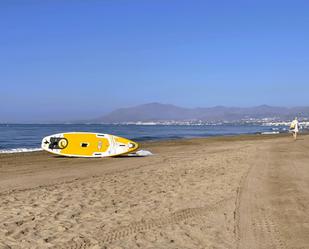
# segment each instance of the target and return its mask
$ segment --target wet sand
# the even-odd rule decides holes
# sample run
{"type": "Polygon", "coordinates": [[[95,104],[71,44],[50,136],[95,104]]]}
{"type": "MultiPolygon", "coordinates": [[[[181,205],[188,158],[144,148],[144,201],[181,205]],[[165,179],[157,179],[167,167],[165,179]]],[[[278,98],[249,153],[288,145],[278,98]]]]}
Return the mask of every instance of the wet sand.
{"type": "Polygon", "coordinates": [[[137,158],[123,157],[99,159],[65,158],[42,152],[7,154],[0,154],[0,248],[149,248],[185,248],[232,248],[251,249],[259,248],[302,249],[309,248],[309,135],[302,136],[295,142],[288,136],[267,135],[244,136],[142,143],[142,148],[154,152],[154,156],[137,158]]]}

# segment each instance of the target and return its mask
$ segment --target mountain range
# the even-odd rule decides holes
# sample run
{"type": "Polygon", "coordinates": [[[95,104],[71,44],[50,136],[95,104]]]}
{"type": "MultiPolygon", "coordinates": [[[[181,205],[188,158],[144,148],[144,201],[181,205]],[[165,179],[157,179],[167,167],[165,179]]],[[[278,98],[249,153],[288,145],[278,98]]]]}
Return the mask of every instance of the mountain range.
{"type": "Polygon", "coordinates": [[[270,118],[284,120],[292,119],[296,116],[302,118],[309,117],[309,107],[277,107],[264,105],[253,107],[229,107],[219,106],[204,108],[185,108],[169,104],[153,103],[145,104],[127,108],[120,108],[106,115],[90,121],[96,123],[118,123],[133,122],[172,121],[170,120],[179,121],[191,120],[212,121],[237,121],[251,118],[255,119],[270,118]]]}

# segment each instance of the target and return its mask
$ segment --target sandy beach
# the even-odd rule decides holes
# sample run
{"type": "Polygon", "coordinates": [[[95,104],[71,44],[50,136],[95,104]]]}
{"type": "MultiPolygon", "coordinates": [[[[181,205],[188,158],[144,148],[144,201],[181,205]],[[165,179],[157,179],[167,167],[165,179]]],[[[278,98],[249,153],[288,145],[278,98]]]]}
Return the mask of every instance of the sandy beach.
{"type": "Polygon", "coordinates": [[[148,157],[123,157],[99,159],[65,158],[42,152],[7,154],[0,154],[0,248],[118,248],[144,248],[151,249],[160,248],[187,249],[192,248],[289,249],[302,249],[309,248],[309,135],[300,136],[298,141],[294,142],[290,136],[271,135],[267,136],[256,135],[252,136],[222,137],[199,139],[150,142],[142,144],[142,148],[155,154],[148,157]]]}

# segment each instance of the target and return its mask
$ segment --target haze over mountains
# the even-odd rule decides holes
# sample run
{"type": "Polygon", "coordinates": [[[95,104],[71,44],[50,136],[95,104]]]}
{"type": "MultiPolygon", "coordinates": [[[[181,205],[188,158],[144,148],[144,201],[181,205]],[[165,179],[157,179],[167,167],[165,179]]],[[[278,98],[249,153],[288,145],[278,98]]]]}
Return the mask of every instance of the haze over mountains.
{"type": "Polygon", "coordinates": [[[177,121],[191,120],[212,121],[238,121],[243,119],[256,118],[254,119],[270,118],[274,118],[282,120],[286,120],[294,118],[296,116],[300,118],[304,117],[309,118],[309,107],[294,107],[290,108],[284,107],[276,107],[265,105],[254,107],[243,108],[239,107],[230,107],[218,106],[207,108],[184,108],[169,104],[150,103],[132,107],[118,109],[104,116],[91,121],[101,123],[116,123],[135,122],[168,121],[172,120],[177,121]]]}

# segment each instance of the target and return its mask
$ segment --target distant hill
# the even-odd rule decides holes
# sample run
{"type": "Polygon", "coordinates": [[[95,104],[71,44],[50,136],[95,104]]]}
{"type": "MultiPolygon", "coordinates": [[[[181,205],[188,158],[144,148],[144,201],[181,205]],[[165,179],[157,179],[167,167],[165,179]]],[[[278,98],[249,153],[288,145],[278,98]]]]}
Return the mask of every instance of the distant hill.
{"type": "Polygon", "coordinates": [[[250,118],[277,118],[282,120],[294,118],[295,116],[300,117],[309,117],[309,107],[295,107],[291,108],[281,107],[276,107],[265,105],[247,108],[218,106],[207,108],[184,108],[168,104],[150,103],[132,107],[118,109],[102,117],[93,120],[93,122],[104,123],[111,123],[134,122],[142,121],[142,122],[175,120],[176,121],[192,120],[213,121],[235,121],[250,118]]]}

